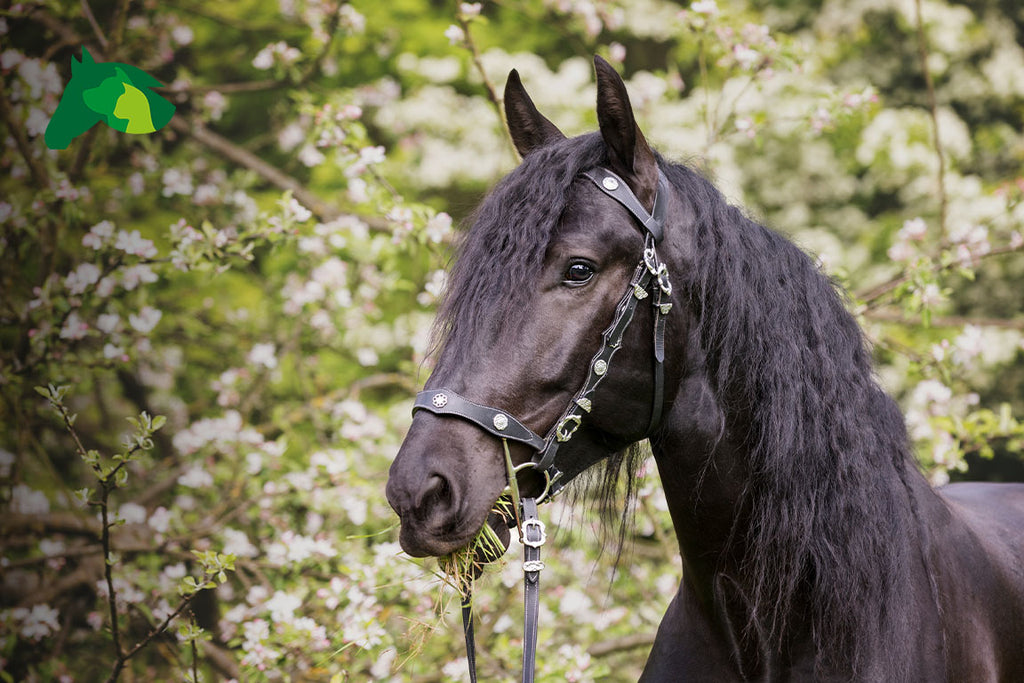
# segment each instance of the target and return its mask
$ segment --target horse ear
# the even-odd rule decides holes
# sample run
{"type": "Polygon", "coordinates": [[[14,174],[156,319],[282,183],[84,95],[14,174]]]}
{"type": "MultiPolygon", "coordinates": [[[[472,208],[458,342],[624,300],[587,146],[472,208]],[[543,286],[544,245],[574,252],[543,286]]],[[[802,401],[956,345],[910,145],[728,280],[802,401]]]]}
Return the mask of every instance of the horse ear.
{"type": "Polygon", "coordinates": [[[82,55],[81,62],[84,64],[91,64],[95,63],[93,58],[87,49],[83,45],[82,51],[82,55]]]}
{"type": "Polygon", "coordinates": [[[601,133],[609,153],[610,168],[624,178],[641,202],[651,211],[658,186],[657,163],[654,154],[636,123],[626,88],[622,78],[609,63],[599,56],[595,56],[594,60],[597,79],[597,113],[601,133]]]}
{"type": "Polygon", "coordinates": [[[504,107],[509,131],[514,144],[522,158],[536,149],[555,141],[565,139],[564,134],[549,120],[538,111],[522,84],[518,73],[514,68],[509,74],[504,91],[504,107]]]}

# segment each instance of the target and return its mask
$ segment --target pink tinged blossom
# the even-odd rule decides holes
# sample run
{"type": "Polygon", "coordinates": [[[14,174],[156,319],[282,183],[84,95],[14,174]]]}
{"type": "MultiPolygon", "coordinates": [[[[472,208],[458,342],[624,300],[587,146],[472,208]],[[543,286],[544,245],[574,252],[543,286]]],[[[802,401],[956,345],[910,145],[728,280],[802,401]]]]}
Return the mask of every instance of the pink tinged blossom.
{"type": "Polygon", "coordinates": [[[278,361],[276,354],[276,349],[274,345],[270,343],[260,343],[253,346],[247,357],[248,362],[254,365],[261,365],[268,369],[273,369],[277,367],[278,361]]]}
{"type": "Polygon", "coordinates": [[[297,156],[299,161],[308,168],[313,168],[318,166],[326,160],[326,156],[322,153],[312,144],[307,144],[302,147],[297,156]]]}
{"type": "Polygon", "coordinates": [[[94,292],[98,297],[103,298],[109,297],[114,291],[116,284],[114,278],[110,276],[106,276],[99,281],[95,287],[94,292]]]}
{"type": "Polygon", "coordinates": [[[612,42],[609,46],[609,56],[612,62],[622,63],[625,59],[627,52],[626,47],[620,43],[616,42],[612,42]]]}
{"type": "Polygon", "coordinates": [[[920,297],[922,305],[929,307],[935,306],[943,301],[944,297],[941,290],[937,284],[933,283],[929,283],[920,291],[920,297]]]}
{"type": "Polygon", "coordinates": [[[129,314],[129,323],[133,329],[143,334],[149,334],[160,320],[162,316],[162,312],[150,306],[145,306],[140,310],[138,314],[129,314]]]}
{"type": "Polygon", "coordinates": [[[117,512],[120,518],[129,524],[142,524],[146,522],[148,516],[145,507],[136,503],[130,502],[126,502],[119,507],[117,512]]]}
{"type": "Polygon", "coordinates": [[[298,200],[291,198],[285,206],[285,216],[297,222],[302,223],[308,220],[312,217],[312,212],[301,204],[298,200]]]}
{"type": "Polygon", "coordinates": [[[713,16],[718,14],[719,10],[715,1],[716,0],[699,0],[690,4],[690,10],[698,14],[702,14],[708,16],[713,16]]]}
{"type": "Polygon", "coordinates": [[[284,127],[278,134],[277,139],[278,144],[281,149],[286,152],[290,151],[296,147],[305,140],[306,134],[302,126],[298,123],[293,122],[284,127]]]}
{"type": "Polygon", "coordinates": [[[887,253],[890,259],[897,262],[904,262],[909,261],[915,257],[916,251],[906,242],[902,241],[898,241],[891,246],[888,250],[887,253]]]}
{"type": "Polygon", "coordinates": [[[281,591],[276,591],[272,597],[264,603],[263,608],[270,612],[271,619],[275,622],[288,623],[293,620],[295,610],[302,606],[302,600],[298,596],[281,591]]]}
{"type": "Polygon", "coordinates": [[[129,357],[126,353],[123,347],[115,345],[111,343],[106,343],[103,348],[102,351],[104,358],[108,360],[120,360],[123,362],[129,361],[129,357]]]}
{"type": "Polygon", "coordinates": [[[171,168],[164,171],[161,178],[163,186],[162,193],[163,197],[171,197],[176,195],[191,196],[193,192],[193,182],[191,173],[186,170],[175,168],[171,168]]]}
{"type": "Polygon", "coordinates": [[[11,204],[5,201],[0,201],[0,224],[4,223],[11,218],[14,213],[13,208],[11,204]]]}
{"type": "Polygon", "coordinates": [[[921,241],[927,236],[927,224],[921,217],[915,217],[904,222],[902,227],[898,234],[899,237],[905,240],[916,241],[921,241]]]}
{"type": "Polygon", "coordinates": [[[33,606],[30,610],[26,608],[15,608],[11,613],[21,622],[19,629],[21,636],[32,641],[38,641],[60,630],[60,626],[58,621],[59,611],[45,604],[39,604],[33,606]]]}
{"type": "Polygon", "coordinates": [[[266,70],[272,67],[274,62],[274,58],[271,46],[268,45],[258,52],[256,56],[252,61],[252,65],[256,68],[262,70],[266,70]]]}
{"type": "Polygon", "coordinates": [[[459,9],[460,13],[463,17],[469,18],[477,16],[481,13],[481,3],[464,3],[460,3],[459,9]]]}
{"type": "Polygon", "coordinates": [[[200,466],[193,466],[178,478],[177,483],[182,486],[197,489],[208,487],[213,485],[213,478],[211,474],[200,466]]]}
{"type": "Polygon", "coordinates": [[[1021,232],[1017,231],[1013,231],[1010,236],[1009,243],[1009,247],[1012,249],[1019,249],[1024,246],[1024,236],[1021,232]]]}
{"type": "Polygon", "coordinates": [[[152,241],[141,236],[139,230],[133,230],[129,232],[122,230],[118,233],[114,248],[121,250],[130,255],[135,255],[144,258],[151,258],[157,255],[157,251],[152,241]]]}
{"type": "Polygon", "coordinates": [[[357,204],[365,203],[369,201],[369,196],[367,190],[367,183],[363,180],[359,178],[351,178],[348,183],[347,193],[351,201],[357,204]]]}
{"type": "Polygon", "coordinates": [[[98,282],[101,274],[100,268],[94,264],[90,263],[82,263],[65,278],[65,285],[69,292],[76,295],[84,293],[90,286],[98,282]]]}
{"type": "Polygon", "coordinates": [[[243,531],[227,528],[222,533],[224,539],[224,543],[221,552],[225,554],[230,554],[240,557],[256,557],[258,554],[258,550],[250,541],[247,535],[243,531]]]}
{"type": "Polygon", "coordinates": [[[44,133],[50,121],[50,116],[45,112],[36,107],[32,107],[25,121],[25,127],[28,133],[32,137],[36,137],[44,133]]]}
{"type": "Polygon", "coordinates": [[[52,557],[60,555],[64,553],[66,549],[64,542],[60,540],[42,539],[39,544],[40,553],[48,557],[52,557]]]}
{"type": "Polygon", "coordinates": [[[74,340],[79,340],[85,337],[88,331],[89,327],[79,316],[77,312],[72,312],[65,321],[60,331],[59,335],[61,339],[74,340]]]}
{"type": "Polygon", "coordinates": [[[733,47],[733,55],[739,65],[745,69],[752,69],[761,62],[762,57],[760,53],[742,44],[738,44],[733,47]]]}
{"type": "Polygon", "coordinates": [[[743,133],[748,138],[753,139],[756,135],[756,129],[753,120],[748,117],[741,117],[736,120],[735,125],[737,130],[743,133]]]}
{"type": "Polygon", "coordinates": [[[101,314],[97,319],[96,326],[102,333],[110,334],[117,330],[120,323],[120,319],[119,315],[112,313],[107,314],[101,314]]]}
{"type": "Polygon", "coordinates": [[[175,26],[171,31],[171,37],[179,46],[186,46],[192,43],[194,36],[192,29],[184,25],[175,26]]]}
{"type": "Polygon", "coordinates": [[[6,71],[20,64],[25,58],[23,54],[16,50],[12,49],[7,49],[0,56],[0,68],[6,71]]]}
{"type": "Polygon", "coordinates": [[[88,624],[93,630],[98,631],[102,628],[104,621],[103,615],[97,611],[90,611],[86,618],[88,624]]]}
{"type": "Polygon", "coordinates": [[[55,196],[66,201],[71,202],[77,201],[80,196],[80,191],[72,185],[66,179],[60,181],[56,190],[55,191],[55,196]]]}
{"type": "Polygon", "coordinates": [[[450,45],[459,45],[463,43],[465,39],[465,34],[462,28],[454,24],[451,25],[445,30],[444,35],[448,40],[450,45]]]}
{"type": "Polygon", "coordinates": [[[157,281],[158,277],[148,265],[142,264],[138,264],[125,268],[122,272],[122,285],[125,290],[132,291],[140,284],[149,284],[157,281]]]}
{"type": "Polygon", "coordinates": [[[210,91],[203,96],[203,104],[212,120],[220,120],[228,105],[228,100],[219,91],[210,91]]]}

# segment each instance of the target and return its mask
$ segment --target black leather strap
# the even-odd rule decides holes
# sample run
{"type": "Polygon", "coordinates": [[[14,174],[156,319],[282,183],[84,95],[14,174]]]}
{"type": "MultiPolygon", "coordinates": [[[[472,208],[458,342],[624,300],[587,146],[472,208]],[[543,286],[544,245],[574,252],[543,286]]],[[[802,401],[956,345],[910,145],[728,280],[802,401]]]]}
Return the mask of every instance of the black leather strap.
{"type": "Polygon", "coordinates": [[[522,683],[533,683],[535,679],[537,639],[539,622],[539,613],[540,573],[544,566],[540,559],[541,555],[541,547],[546,541],[544,526],[538,517],[536,500],[531,498],[522,499],[522,513],[524,556],[524,611],[523,664],[522,683]]]}
{"type": "Polygon", "coordinates": [[[667,180],[662,171],[658,169],[658,187],[652,213],[649,214],[623,179],[609,169],[599,167],[585,172],[581,174],[589,179],[603,192],[614,199],[630,212],[638,221],[654,238],[656,243],[660,243],[664,236],[664,222],[668,195],[667,180]]]}
{"type": "Polygon", "coordinates": [[[419,409],[424,409],[439,415],[454,415],[470,421],[486,431],[497,437],[525,443],[537,451],[542,451],[545,446],[545,440],[536,434],[508,413],[494,408],[477,404],[446,388],[433,390],[425,390],[418,393],[413,408],[413,412],[419,409]]]}
{"type": "Polygon", "coordinates": [[[472,600],[471,587],[467,585],[464,589],[462,607],[462,618],[467,656],[467,660],[471,683],[477,683],[475,655],[475,643],[472,610],[472,600]]]}

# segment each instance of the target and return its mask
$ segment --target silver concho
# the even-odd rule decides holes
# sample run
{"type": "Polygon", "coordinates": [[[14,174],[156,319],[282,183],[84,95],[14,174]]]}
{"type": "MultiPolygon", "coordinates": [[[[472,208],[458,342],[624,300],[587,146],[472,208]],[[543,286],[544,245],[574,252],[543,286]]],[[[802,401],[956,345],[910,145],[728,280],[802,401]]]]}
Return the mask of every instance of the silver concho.
{"type": "Polygon", "coordinates": [[[503,414],[499,413],[494,416],[492,421],[494,426],[497,430],[502,431],[506,429],[509,424],[509,420],[507,416],[503,414]]]}
{"type": "Polygon", "coordinates": [[[448,398],[446,394],[442,393],[436,393],[432,398],[432,404],[437,408],[442,408],[446,406],[448,402],[448,398]]]}
{"type": "Polygon", "coordinates": [[[619,183],[614,177],[608,176],[602,179],[602,184],[604,188],[610,191],[614,191],[619,188],[619,183]]]}
{"type": "Polygon", "coordinates": [[[603,376],[607,372],[608,366],[607,362],[603,359],[599,359],[594,363],[593,370],[595,374],[599,376],[603,376]]]}

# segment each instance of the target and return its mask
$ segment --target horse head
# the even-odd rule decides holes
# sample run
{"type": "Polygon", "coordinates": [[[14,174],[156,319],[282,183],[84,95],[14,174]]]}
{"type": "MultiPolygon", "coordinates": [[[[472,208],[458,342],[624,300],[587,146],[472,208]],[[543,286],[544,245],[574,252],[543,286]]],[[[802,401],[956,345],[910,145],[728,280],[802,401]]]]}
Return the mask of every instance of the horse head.
{"type": "MultiPolygon", "coordinates": [[[[423,402],[390,470],[386,496],[401,519],[401,545],[413,556],[444,555],[467,544],[479,530],[508,482],[500,430],[490,429],[491,418],[500,426],[515,418],[527,431],[560,443],[553,463],[562,484],[601,460],[648,436],[667,397],[655,391],[655,307],[632,307],[618,338],[609,341],[609,326],[623,305],[650,296],[629,286],[646,247],[654,244],[637,219],[662,212],[675,224],[688,210],[663,184],[659,198],[659,163],[636,123],[623,80],[606,61],[596,57],[598,132],[568,140],[534,105],[514,70],[508,78],[504,99],[510,135],[523,160],[483,202],[461,247],[438,318],[443,341],[424,393],[444,405],[454,395],[465,409],[453,415],[423,402]],[[611,186],[633,197],[634,209],[608,195],[611,186]],[[626,349],[612,364],[595,357],[620,347],[626,349]],[[579,394],[588,381],[597,385],[591,393],[579,394]],[[595,168],[608,177],[594,177],[595,168]]],[[[537,462],[538,437],[531,442],[506,440],[513,465],[537,462]]],[[[526,495],[545,495],[548,482],[526,467],[518,484],[526,495]]],[[[686,240],[674,239],[659,246],[674,264],[684,262],[686,240]]],[[[664,292],[652,285],[664,312],[675,304],[665,277],[664,292]]],[[[667,320],[673,336],[685,334],[682,314],[667,320]]],[[[679,374],[679,358],[665,361],[670,379],[679,374]]]]}

